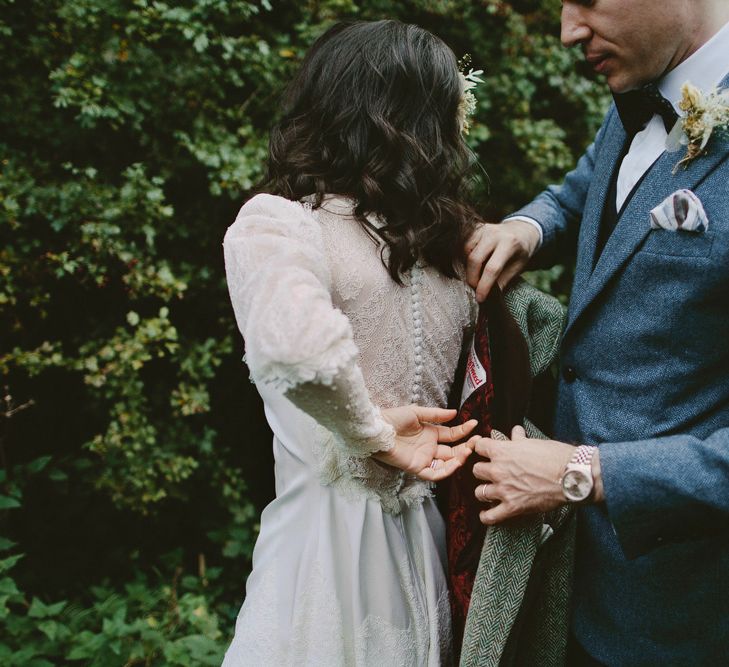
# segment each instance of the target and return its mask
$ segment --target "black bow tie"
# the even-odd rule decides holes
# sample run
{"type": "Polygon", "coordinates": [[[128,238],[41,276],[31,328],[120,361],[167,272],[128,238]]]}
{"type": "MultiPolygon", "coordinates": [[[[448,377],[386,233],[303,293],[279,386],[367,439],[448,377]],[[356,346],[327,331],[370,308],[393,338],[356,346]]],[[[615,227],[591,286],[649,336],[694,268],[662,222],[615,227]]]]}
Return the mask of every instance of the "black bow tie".
{"type": "Polygon", "coordinates": [[[660,92],[656,84],[652,83],[637,90],[619,94],[614,94],[614,100],[620,117],[627,134],[631,137],[640,132],[655,114],[661,115],[666,131],[670,132],[679,117],[673,106],[660,92]]]}

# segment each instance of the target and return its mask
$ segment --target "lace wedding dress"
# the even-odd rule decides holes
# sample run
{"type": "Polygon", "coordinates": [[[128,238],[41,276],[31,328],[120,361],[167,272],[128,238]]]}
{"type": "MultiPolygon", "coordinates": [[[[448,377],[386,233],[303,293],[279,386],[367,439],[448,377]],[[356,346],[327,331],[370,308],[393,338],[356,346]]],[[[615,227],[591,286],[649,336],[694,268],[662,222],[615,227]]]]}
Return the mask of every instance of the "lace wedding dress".
{"type": "Polygon", "coordinates": [[[368,457],[373,452],[392,447],[394,433],[377,409],[414,403],[445,407],[464,339],[475,316],[475,304],[466,285],[417,264],[401,287],[392,280],[382,262],[380,245],[353,219],[351,201],[330,195],[319,209],[270,195],[257,195],[243,207],[224,240],[227,277],[236,318],[246,343],[246,361],[265,405],[266,416],[274,434],[276,497],[263,512],[244,603],[223,666],[291,665],[396,667],[449,664],[451,652],[450,614],[445,573],[445,531],[428,484],[368,457]]]}

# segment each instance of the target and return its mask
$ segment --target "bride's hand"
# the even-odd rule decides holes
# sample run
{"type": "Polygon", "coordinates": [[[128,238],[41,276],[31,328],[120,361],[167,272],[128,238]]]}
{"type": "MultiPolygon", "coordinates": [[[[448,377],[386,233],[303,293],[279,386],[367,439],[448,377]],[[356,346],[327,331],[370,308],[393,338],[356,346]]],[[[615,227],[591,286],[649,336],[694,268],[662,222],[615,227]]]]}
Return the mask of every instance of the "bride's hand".
{"type": "Polygon", "coordinates": [[[439,425],[453,419],[458,411],[451,409],[429,408],[414,405],[381,410],[382,417],[392,425],[396,433],[394,447],[387,451],[376,452],[373,457],[380,461],[416,475],[425,481],[439,481],[449,476],[463,464],[474,449],[475,443],[479,438],[475,436],[468,441],[453,447],[441,443],[458,442],[471,433],[477,424],[477,420],[471,420],[459,426],[449,427],[439,425]]]}

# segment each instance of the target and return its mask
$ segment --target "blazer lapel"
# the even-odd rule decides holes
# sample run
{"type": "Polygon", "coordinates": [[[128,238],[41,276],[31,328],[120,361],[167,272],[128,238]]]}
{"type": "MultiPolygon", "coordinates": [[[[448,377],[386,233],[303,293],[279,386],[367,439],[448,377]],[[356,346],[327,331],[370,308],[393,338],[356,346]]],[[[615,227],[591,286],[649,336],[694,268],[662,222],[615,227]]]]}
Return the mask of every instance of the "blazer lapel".
{"type": "MultiPolygon", "coordinates": [[[[604,204],[606,185],[597,181],[595,188],[602,192],[601,205],[598,213],[592,212],[588,219],[592,221],[588,230],[589,236],[580,247],[582,258],[578,261],[573,296],[573,306],[569,311],[568,330],[636,251],[650,231],[649,211],[674,192],[681,189],[695,190],[702,181],[729,156],[729,138],[716,136],[709,145],[707,154],[696,159],[685,168],[680,166],[674,175],[674,169],[683,156],[683,152],[669,153],[664,152],[651,168],[629,202],[625,207],[612,234],[606,244],[591,276],[588,272],[594,256],[597,227],[601,218],[604,204]],[[580,276],[579,284],[577,274],[579,270],[580,276]]],[[[605,177],[604,173],[599,176],[596,168],[595,179],[605,177]]]]}
{"type": "Polygon", "coordinates": [[[575,318],[577,313],[581,311],[581,303],[593,269],[600,227],[607,196],[612,178],[625,144],[627,136],[617,113],[613,109],[613,117],[606,127],[606,133],[594,167],[593,184],[588,194],[580,227],[577,258],[570,310],[568,314],[568,327],[575,318]]]}

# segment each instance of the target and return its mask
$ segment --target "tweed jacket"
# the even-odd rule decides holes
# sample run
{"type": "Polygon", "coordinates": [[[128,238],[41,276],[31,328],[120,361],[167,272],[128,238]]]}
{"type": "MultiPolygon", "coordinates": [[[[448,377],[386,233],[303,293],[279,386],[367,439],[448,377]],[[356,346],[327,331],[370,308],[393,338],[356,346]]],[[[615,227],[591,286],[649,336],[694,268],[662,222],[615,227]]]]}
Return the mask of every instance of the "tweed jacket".
{"type": "MultiPolygon", "coordinates": [[[[460,662],[462,666],[494,666],[502,664],[557,665],[564,661],[568,624],[568,609],[574,547],[574,514],[565,507],[546,516],[529,517],[487,529],[472,593],[466,624],[460,662]],[[546,524],[553,533],[547,540],[542,541],[546,524]]],[[[547,371],[556,357],[565,318],[563,308],[558,301],[520,281],[504,295],[507,308],[518,324],[529,348],[529,363],[532,376],[537,377],[547,371]]],[[[544,437],[528,418],[525,425],[529,437],[544,437]]],[[[495,430],[491,437],[500,437],[495,430]]]]}
{"type": "Polygon", "coordinates": [[[535,218],[544,228],[544,243],[538,259],[547,264],[577,250],[575,277],[562,345],[555,436],[563,441],[598,445],[606,502],[579,510],[572,629],[580,643],[598,660],[608,665],[724,665],[729,654],[729,344],[729,136],[716,134],[704,154],[685,167],[676,168],[681,153],[662,153],[619,212],[616,227],[600,253],[596,239],[608,192],[628,138],[614,106],[589,149],[561,186],[550,188],[517,213],[535,218]],[[650,212],[682,189],[700,202],[709,224],[693,232],[652,226],[650,212]]]}

